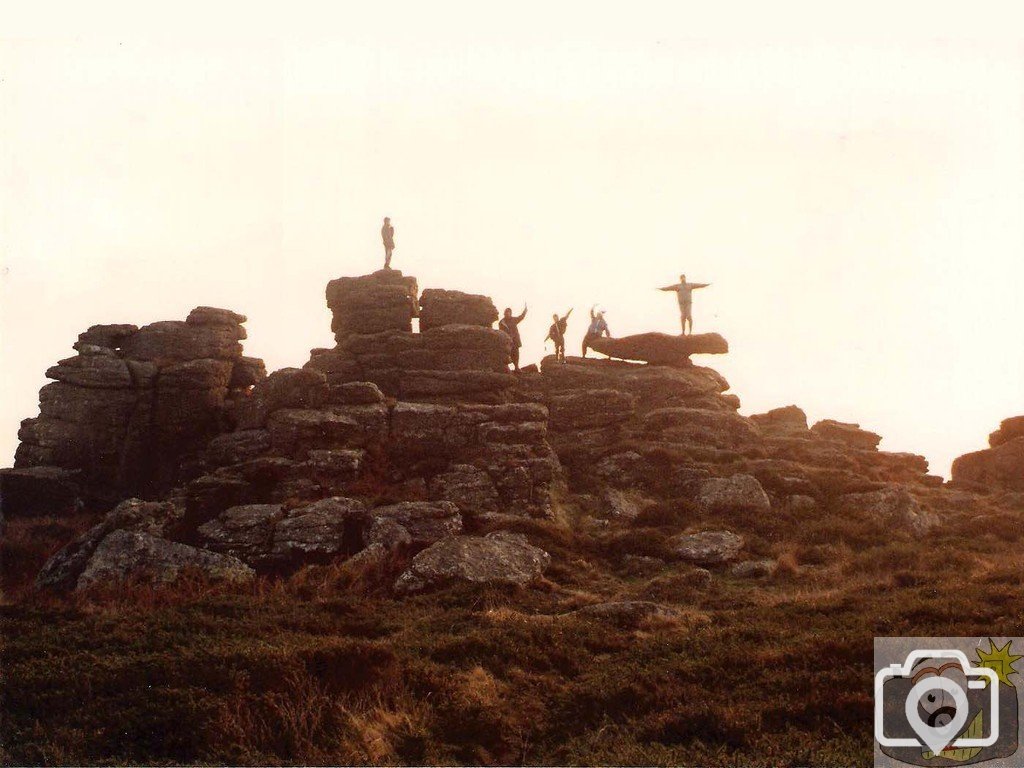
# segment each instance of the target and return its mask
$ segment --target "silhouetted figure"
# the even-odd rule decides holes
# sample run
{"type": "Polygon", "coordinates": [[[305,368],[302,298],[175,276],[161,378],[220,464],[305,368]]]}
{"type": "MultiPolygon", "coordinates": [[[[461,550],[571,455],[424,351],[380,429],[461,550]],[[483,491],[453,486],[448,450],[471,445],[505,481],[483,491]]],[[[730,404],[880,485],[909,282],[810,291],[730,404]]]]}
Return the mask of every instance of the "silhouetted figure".
{"type": "Polygon", "coordinates": [[[522,345],[518,325],[525,317],[527,313],[527,308],[524,303],[524,308],[521,314],[513,317],[511,308],[505,308],[503,317],[499,322],[499,329],[509,336],[511,340],[510,356],[515,372],[519,372],[519,364],[520,348],[522,345]]]}
{"type": "Polygon", "coordinates": [[[556,314],[552,315],[553,322],[549,329],[548,334],[544,341],[552,340],[555,346],[555,352],[556,360],[565,363],[565,334],[567,327],[567,321],[573,310],[571,309],[561,318],[556,314]]]}
{"type": "Polygon", "coordinates": [[[381,229],[381,234],[385,251],[385,269],[390,269],[390,265],[393,251],[395,247],[394,238],[394,227],[391,225],[389,217],[385,217],[383,221],[383,225],[381,229]]]}
{"type": "Polygon", "coordinates": [[[687,283],[685,273],[680,276],[680,282],[677,284],[660,288],[661,291],[673,291],[677,293],[678,302],[680,313],[680,317],[683,335],[687,335],[687,322],[689,322],[689,333],[692,333],[693,324],[692,315],[692,291],[700,288],[707,287],[711,284],[693,283],[687,283]]]}
{"type": "Polygon", "coordinates": [[[589,343],[593,340],[602,336],[610,337],[610,332],[602,310],[596,310],[593,306],[590,311],[591,322],[585,335],[582,342],[582,356],[586,358],[589,347],[589,343]]]}

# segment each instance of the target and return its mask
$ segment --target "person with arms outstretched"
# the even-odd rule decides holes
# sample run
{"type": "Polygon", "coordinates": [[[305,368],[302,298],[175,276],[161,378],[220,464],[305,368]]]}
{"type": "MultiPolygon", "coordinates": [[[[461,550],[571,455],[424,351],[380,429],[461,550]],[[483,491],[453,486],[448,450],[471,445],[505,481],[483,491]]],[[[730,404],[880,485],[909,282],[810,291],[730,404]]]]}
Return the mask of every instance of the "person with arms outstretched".
{"type": "Polygon", "coordinates": [[[567,321],[573,310],[571,309],[561,318],[556,314],[552,315],[553,322],[549,329],[548,334],[544,341],[550,340],[554,343],[556,360],[563,363],[565,362],[565,334],[567,327],[567,321]]]}
{"type": "Polygon", "coordinates": [[[692,291],[701,288],[709,286],[711,284],[693,283],[688,283],[685,274],[681,274],[677,284],[660,288],[661,291],[673,291],[677,293],[678,302],[680,313],[680,317],[683,335],[687,335],[687,323],[689,323],[689,333],[692,334],[693,323],[692,316],[692,291]]]}
{"type": "Polygon", "coordinates": [[[381,230],[381,234],[385,251],[385,262],[384,269],[390,269],[390,265],[393,251],[395,247],[394,238],[394,230],[389,217],[384,217],[383,224],[381,230]]]}
{"type": "Polygon", "coordinates": [[[515,372],[519,372],[519,365],[520,347],[522,346],[520,334],[518,327],[519,323],[524,319],[527,313],[527,308],[524,303],[524,308],[521,314],[517,316],[513,316],[511,308],[505,308],[503,317],[499,322],[499,329],[511,338],[510,358],[514,368],[515,372]]]}
{"type": "Polygon", "coordinates": [[[596,305],[590,309],[591,321],[586,334],[583,339],[582,346],[582,356],[586,358],[589,347],[589,343],[595,339],[599,338],[603,335],[610,338],[610,332],[607,323],[605,319],[603,310],[596,309],[596,305]]]}

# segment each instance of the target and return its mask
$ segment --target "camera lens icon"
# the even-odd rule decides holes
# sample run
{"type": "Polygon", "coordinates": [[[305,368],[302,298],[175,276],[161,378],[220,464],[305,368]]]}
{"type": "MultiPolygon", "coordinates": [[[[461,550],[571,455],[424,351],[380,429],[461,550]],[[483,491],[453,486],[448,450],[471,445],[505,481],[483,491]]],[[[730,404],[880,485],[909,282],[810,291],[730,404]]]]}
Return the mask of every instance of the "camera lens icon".
{"type": "Polygon", "coordinates": [[[967,721],[969,706],[967,695],[963,687],[952,679],[934,675],[928,675],[915,684],[908,693],[905,705],[905,715],[908,723],[921,741],[935,754],[940,754],[960,733],[967,721]]]}
{"type": "Polygon", "coordinates": [[[921,650],[910,653],[903,664],[893,664],[878,671],[875,677],[875,735],[880,747],[916,749],[919,756],[925,748],[930,759],[945,754],[952,756],[958,750],[990,747],[999,739],[999,678],[991,669],[973,666],[961,650],[921,650]]]}

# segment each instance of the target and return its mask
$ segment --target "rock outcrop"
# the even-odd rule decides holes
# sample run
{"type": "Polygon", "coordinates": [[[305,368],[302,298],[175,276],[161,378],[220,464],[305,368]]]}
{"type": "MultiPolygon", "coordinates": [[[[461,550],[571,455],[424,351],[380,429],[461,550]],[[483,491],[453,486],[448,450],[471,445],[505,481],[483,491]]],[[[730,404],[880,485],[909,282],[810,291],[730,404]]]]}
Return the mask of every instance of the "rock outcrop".
{"type": "Polygon", "coordinates": [[[1024,416],[1015,416],[1002,421],[999,429],[992,433],[989,438],[990,448],[960,456],[952,463],[952,480],[959,484],[993,490],[1014,491],[1024,491],[1024,416]]]}
{"type": "MultiPolygon", "coordinates": [[[[393,589],[403,595],[454,583],[527,585],[545,571],[552,558],[520,534],[465,535],[469,531],[537,525],[522,519],[552,517],[556,490],[595,532],[619,526],[675,525],[657,558],[633,556],[633,567],[674,568],[673,559],[711,568],[732,565],[728,575],[743,579],[771,577],[778,563],[759,552],[764,539],[752,538],[750,549],[763,557],[740,562],[744,535],[779,519],[806,520],[827,508],[872,521],[872,526],[921,536],[939,522],[926,499],[934,480],[923,457],[878,451],[879,436],[853,424],[824,419],[811,426],[796,405],[745,418],[722,375],[690,362],[690,354],[726,352],[722,337],[649,334],[602,341],[594,349],[635,361],[549,357],[516,377],[508,372],[509,338],[492,327],[498,312],[487,296],[437,289],[419,291],[417,280],[394,270],[335,280],[326,288],[336,346],[313,350],[306,365],[265,374],[261,361],[241,356],[244,317],[225,310],[197,307],[184,323],[93,327],[79,338],[78,355],[51,369],[40,418],[27,421],[18,467],[0,473],[5,507],[54,515],[80,508],[82,497],[158,496],[163,502],[126,501],[50,559],[36,580],[39,586],[63,591],[137,576],[160,585],[193,571],[212,579],[244,580],[342,560],[354,571],[411,559],[393,589]]],[[[1024,444],[1024,424],[1010,419],[993,438],[989,453],[1010,454],[1024,444]]],[[[648,616],[650,605],[631,603],[607,615],[648,616]]]]}
{"type": "Polygon", "coordinates": [[[369,275],[354,277],[343,277],[330,281],[326,290],[327,304],[332,313],[332,330],[338,343],[352,334],[373,334],[390,331],[411,331],[412,321],[417,312],[417,283],[415,278],[403,276],[400,270],[384,269],[369,275]]]}
{"type": "Polygon", "coordinates": [[[145,581],[160,586],[171,584],[187,574],[193,573],[209,580],[218,581],[243,582],[252,580],[254,572],[237,559],[194,547],[155,537],[145,533],[118,530],[113,532],[100,543],[77,582],[76,589],[80,590],[98,585],[129,581],[145,581]]]}
{"type": "Polygon", "coordinates": [[[474,402],[495,404],[507,402],[514,379],[508,371],[510,341],[506,335],[490,327],[498,314],[488,297],[430,288],[424,291],[418,309],[416,280],[391,269],[360,277],[335,280],[328,285],[327,297],[334,319],[332,327],[338,344],[332,349],[314,349],[305,368],[322,372],[331,386],[359,382],[372,382],[390,397],[410,401],[443,403],[474,402]],[[412,333],[412,319],[419,315],[421,333],[412,333]]]}
{"type": "Polygon", "coordinates": [[[245,317],[223,309],[196,307],[184,321],[156,322],[141,328],[126,324],[92,326],[73,344],[78,354],[60,361],[45,372],[54,381],[40,390],[40,416],[22,421],[14,472],[4,471],[0,478],[6,516],[60,513],[68,508],[70,483],[75,483],[85,505],[102,508],[131,495],[157,498],[189,475],[190,462],[211,438],[231,428],[231,409],[264,374],[262,361],[242,356],[245,317]]]}
{"type": "Polygon", "coordinates": [[[706,566],[719,565],[734,560],[739,553],[744,543],[743,537],[730,531],[721,530],[719,531],[703,531],[698,533],[681,535],[673,539],[670,544],[677,557],[696,564],[706,566]]]}
{"type": "Polygon", "coordinates": [[[484,537],[468,536],[446,538],[419,553],[395,583],[395,590],[400,594],[408,594],[457,582],[467,582],[477,584],[499,584],[523,586],[540,576],[550,564],[550,554],[529,544],[522,535],[497,532],[484,537]]]}
{"type": "Polygon", "coordinates": [[[770,499],[756,478],[746,474],[736,474],[726,478],[711,478],[701,484],[698,496],[699,503],[709,512],[716,513],[731,510],[737,510],[757,514],[769,513],[771,506],[770,499]]]}
{"type": "Polygon", "coordinates": [[[851,424],[827,420],[808,428],[805,413],[794,405],[746,418],[737,413],[738,399],[727,392],[728,384],[716,371],[699,366],[679,367],[571,357],[563,364],[550,357],[543,360],[540,374],[521,376],[515,393],[519,399],[545,404],[549,410],[549,439],[566,471],[570,491],[587,493],[607,485],[669,496],[682,496],[707,507],[700,490],[709,478],[720,478],[708,488],[737,486],[751,482],[746,500],[734,493],[724,506],[764,514],[774,502],[787,505],[789,497],[800,496],[811,500],[827,492],[865,490],[864,483],[932,485],[942,480],[927,475],[927,461],[921,456],[878,451],[878,436],[851,424]]]}
{"type": "Polygon", "coordinates": [[[652,332],[615,338],[598,338],[588,342],[589,347],[597,352],[616,359],[647,362],[655,365],[690,366],[690,356],[694,354],[724,354],[728,352],[728,343],[721,335],[714,333],[687,335],[674,335],[652,332]]]}
{"type": "Polygon", "coordinates": [[[419,327],[421,332],[437,327],[448,325],[474,325],[490,328],[499,318],[499,314],[490,297],[457,291],[438,289],[427,289],[422,292],[419,301],[420,310],[419,317],[419,327]]]}
{"type": "Polygon", "coordinates": [[[79,579],[99,546],[107,536],[116,531],[142,533],[157,537],[165,537],[181,519],[181,512],[174,504],[167,502],[145,502],[138,499],[128,499],[120,504],[87,532],[65,546],[50,558],[36,578],[36,585],[41,588],[63,591],[74,589],[79,579]]]}
{"type": "Polygon", "coordinates": [[[922,508],[919,502],[904,487],[894,486],[871,492],[846,494],[840,498],[840,511],[847,513],[866,513],[877,521],[881,530],[905,530],[917,535],[925,534],[940,522],[934,513],[922,508]]]}

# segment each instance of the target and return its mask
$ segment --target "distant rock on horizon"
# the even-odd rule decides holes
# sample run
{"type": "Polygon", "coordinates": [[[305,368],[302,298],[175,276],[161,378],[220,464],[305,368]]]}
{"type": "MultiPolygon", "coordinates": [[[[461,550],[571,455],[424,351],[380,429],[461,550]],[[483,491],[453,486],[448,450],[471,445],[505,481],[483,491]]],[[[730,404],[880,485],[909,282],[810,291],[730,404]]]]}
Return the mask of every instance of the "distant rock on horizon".
{"type": "Polygon", "coordinates": [[[1024,416],[1015,416],[1003,420],[999,429],[989,435],[989,448],[959,456],[952,464],[952,479],[955,483],[972,485],[997,490],[1024,491],[1024,416]]]}

